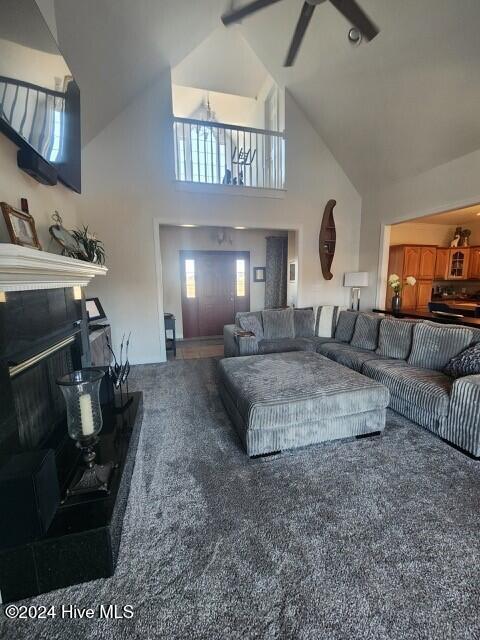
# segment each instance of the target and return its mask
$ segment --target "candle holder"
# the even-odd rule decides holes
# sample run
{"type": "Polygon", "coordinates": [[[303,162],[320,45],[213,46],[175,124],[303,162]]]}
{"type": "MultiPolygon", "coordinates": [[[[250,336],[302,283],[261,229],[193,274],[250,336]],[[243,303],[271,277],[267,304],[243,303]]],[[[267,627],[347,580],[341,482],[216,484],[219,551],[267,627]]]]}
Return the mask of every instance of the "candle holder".
{"type": "Polygon", "coordinates": [[[103,423],[99,394],[100,385],[105,372],[98,369],[87,369],[70,373],[58,379],[57,383],[62,391],[66,404],[67,412],[68,434],[82,451],[84,465],[78,469],[66,493],[67,497],[98,491],[108,492],[108,485],[111,474],[115,465],[111,462],[104,464],[95,463],[96,456],[95,447],[98,441],[98,434],[101,430],[103,423]]]}

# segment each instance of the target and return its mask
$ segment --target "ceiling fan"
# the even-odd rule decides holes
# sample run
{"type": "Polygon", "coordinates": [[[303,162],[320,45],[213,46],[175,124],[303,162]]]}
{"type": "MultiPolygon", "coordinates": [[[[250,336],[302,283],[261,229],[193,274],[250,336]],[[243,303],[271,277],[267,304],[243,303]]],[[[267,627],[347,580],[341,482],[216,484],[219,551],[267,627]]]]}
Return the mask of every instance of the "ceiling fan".
{"type": "MultiPolygon", "coordinates": [[[[356,0],[328,0],[349,21],[367,41],[372,40],[380,31],[357,3],[356,0]]],[[[303,5],[284,65],[286,67],[292,66],[296,57],[308,26],[316,6],[327,1],[325,0],[306,0],[303,5]]],[[[222,15],[222,22],[227,26],[233,23],[238,22],[244,18],[264,8],[274,4],[281,0],[254,0],[240,8],[232,10],[222,15]]]]}

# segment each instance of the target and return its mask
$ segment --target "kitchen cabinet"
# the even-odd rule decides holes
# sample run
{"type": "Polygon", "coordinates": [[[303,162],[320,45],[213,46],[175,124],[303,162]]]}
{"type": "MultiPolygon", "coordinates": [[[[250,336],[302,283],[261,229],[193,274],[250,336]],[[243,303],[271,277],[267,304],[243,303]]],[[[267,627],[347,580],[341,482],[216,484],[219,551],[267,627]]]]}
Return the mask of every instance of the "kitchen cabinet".
{"type": "Polygon", "coordinates": [[[418,273],[418,279],[423,280],[433,280],[435,275],[436,257],[437,250],[436,247],[426,246],[420,248],[420,253],[418,273]]]}
{"type": "Polygon", "coordinates": [[[449,261],[447,271],[447,280],[466,280],[469,276],[469,270],[470,248],[460,247],[449,248],[449,261]]]}
{"type": "Polygon", "coordinates": [[[436,255],[436,263],[435,268],[434,279],[439,280],[446,280],[447,274],[449,263],[450,249],[446,248],[437,248],[436,255]]]}
{"type": "Polygon", "coordinates": [[[432,281],[418,281],[416,287],[416,310],[428,310],[428,304],[431,300],[432,294],[432,281]]]}
{"type": "Polygon", "coordinates": [[[404,248],[403,273],[403,277],[412,276],[417,277],[419,272],[420,261],[421,251],[421,247],[413,247],[409,246],[404,248]]]}
{"type": "Polygon", "coordinates": [[[469,278],[474,279],[480,279],[480,247],[471,247],[470,250],[469,278]]]}
{"type": "MultiPolygon", "coordinates": [[[[402,293],[402,308],[406,310],[426,309],[431,298],[431,292],[436,270],[436,261],[437,247],[428,245],[395,245],[390,247],[388,274],[396,273],[404,283],[408,276],[416,277],[417,283],[414,287],[405,284],[402,293]]],[[[392,290],[388,287],[386,298],[386,308],[391,309],[392,290]]],[[[448,265],[445,261],[445,271],[448,265]]]]}

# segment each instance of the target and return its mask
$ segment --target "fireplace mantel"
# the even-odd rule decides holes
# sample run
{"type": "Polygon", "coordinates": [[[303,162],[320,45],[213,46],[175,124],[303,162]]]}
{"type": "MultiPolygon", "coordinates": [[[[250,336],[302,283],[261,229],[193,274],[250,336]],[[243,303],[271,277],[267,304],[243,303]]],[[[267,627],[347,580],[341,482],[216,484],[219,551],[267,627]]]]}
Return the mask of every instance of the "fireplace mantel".
{"type": "Polygon", "coordinates": [[[55,254],[7,243],[0,243],[0,292],[63,288],[77,286],[87,286],[95,276],[107,275],[107,267],[55,254]]]}

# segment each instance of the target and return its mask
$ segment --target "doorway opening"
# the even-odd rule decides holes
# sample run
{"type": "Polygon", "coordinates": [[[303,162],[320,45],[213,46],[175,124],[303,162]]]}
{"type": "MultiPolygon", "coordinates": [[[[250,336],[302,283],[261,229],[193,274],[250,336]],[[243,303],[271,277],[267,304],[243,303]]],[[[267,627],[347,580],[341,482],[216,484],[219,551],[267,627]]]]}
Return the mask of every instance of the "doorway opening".
{"type": "MultiPolygon", "coordinates": [[[[210,347],[223,342],[223,326],[235,323],[236,313],[297,304],[298,269],[297,232],[290,230],[222,227],[186,225],[159,225],[163,291],[163,310],[169,317],[169,327],[174,326],[178,352],[185,351],[185,357],[200,357],[202,342],[210,347]]],[[[171,328],[166,338],[172,338],[171,328]]]]}
{"type": "Polygon", "coordinates": [[[383,244],[384,258],[380,266],[381,280],[386,287],[379,293],[378,306],[391,310],[393,290],[388,286],[388,278],[393,274],[398,275],[403,286],[401,294],[401,311],[419,314],[440,313],[455,313],[466,316],[480,316],[480,205],[473,205],[462,208],[416,218],[392,225],[385,229],[383,244]]]}

